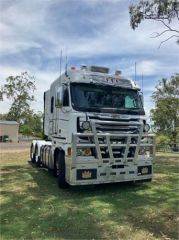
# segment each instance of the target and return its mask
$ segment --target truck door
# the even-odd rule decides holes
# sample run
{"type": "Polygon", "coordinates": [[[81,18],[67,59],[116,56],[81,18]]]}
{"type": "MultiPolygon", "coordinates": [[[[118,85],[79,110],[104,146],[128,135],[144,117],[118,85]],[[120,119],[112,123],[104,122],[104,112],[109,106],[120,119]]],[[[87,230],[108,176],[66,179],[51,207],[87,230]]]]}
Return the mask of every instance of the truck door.
{"type": "Polygon", "coordinates": [[[63,138],[66,138],[67,136],[67,132],[69,128],[69,124],[70,118],[69,114],[70,106],[69,95],[69,91],[68,86],[62,86],[64,87],[59,87],[56,92],[56,102],[55,107],[56,105],[56,112],[56,130],[57,134],[63,138]]]}

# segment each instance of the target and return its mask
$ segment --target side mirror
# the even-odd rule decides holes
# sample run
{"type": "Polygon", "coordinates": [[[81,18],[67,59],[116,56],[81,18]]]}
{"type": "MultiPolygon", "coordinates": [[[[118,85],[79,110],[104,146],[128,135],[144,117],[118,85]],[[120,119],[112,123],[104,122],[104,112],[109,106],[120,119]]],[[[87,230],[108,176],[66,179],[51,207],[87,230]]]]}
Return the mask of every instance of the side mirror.
{"type": "Polygon", "coordinates": [[[144,100],[143,93],[140,93],[139,95],[141,103],[142,103],[142,106],[144,106],[144,100]]]}
{"type": "Polygon", "coordinates": [[[56,108],[61,108],[63,104],[63,87],[59,87],[56,92],[55,104],[56,108]]]}

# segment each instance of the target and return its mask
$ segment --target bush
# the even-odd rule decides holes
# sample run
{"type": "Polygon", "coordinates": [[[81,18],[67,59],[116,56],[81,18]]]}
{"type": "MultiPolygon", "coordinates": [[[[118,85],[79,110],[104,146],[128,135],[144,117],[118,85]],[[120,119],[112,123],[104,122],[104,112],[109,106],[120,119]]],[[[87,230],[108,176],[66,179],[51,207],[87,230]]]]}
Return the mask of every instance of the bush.
{"type": "Polygon", "coordinates": [[[165,135],[161,134],[163,135],[159,135],[156,137],[156,141],[157,145],[169,145],[171,141],[170,137],[166,135],[165,135]]]}

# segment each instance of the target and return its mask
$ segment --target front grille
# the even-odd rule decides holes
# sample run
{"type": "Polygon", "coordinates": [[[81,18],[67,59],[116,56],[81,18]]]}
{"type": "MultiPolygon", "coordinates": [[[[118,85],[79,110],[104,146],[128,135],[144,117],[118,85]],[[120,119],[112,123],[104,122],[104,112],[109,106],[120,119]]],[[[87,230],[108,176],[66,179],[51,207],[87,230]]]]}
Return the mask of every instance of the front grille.
{"type": "Polygon", "coordinates": [[[119,133],[130,134],[135,133],[133,134],[138,134],[140,130],[141,124],[138,119],[117,119],[101,118],[97,117],[95,120],[95,117],[90,117],[89,116],[90,120],[94,121],[97,133],[119,133]]]}
{"type": "MultiPolygon", "coordinates": [[[[91,157],[88,159],[98,160],[99,166],[112,164],[114,169],[122,168],[122,166],[128,165],[132,165],[137,163],[138,153],[141,147],[149,147],[152,158],[155,152],[154,143],[154,135],[146,135],[143,131],[143,123],[140,119],[130,118],[123,119],[115,118],[111,119],[107,116],[88,116],[91,126],[91,132],[86,132],[73,134],[73,140],[72,138],[73,146],[73,152],[74,156],[73,161],[73,167],[75,164],[75,159],[77,155],[78,161],[82,161],[83,157],[79,157],[77,154],[78,150],[89,148],[91,149],[91,157]],[[143,137],[147,138],[146,142],[140,142],[143,137]]],[[[122,172],[119,174],[125,174],[126,172],[122,172]]]]}

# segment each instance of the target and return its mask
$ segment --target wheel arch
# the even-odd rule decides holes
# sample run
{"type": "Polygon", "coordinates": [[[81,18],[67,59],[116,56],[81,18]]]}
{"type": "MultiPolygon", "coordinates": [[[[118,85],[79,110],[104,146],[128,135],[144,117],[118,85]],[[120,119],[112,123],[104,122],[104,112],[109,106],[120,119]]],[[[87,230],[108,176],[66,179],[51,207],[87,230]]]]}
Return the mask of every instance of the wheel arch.
{"type": "Polygon", "coordinates": [[[54,154],[54,164],[56,164],[57,156],[59,152],[63,153],[64,157],[65,156],[65,152],[61,147],[57,147],[56,149],[55,147],[54,154]]]}

